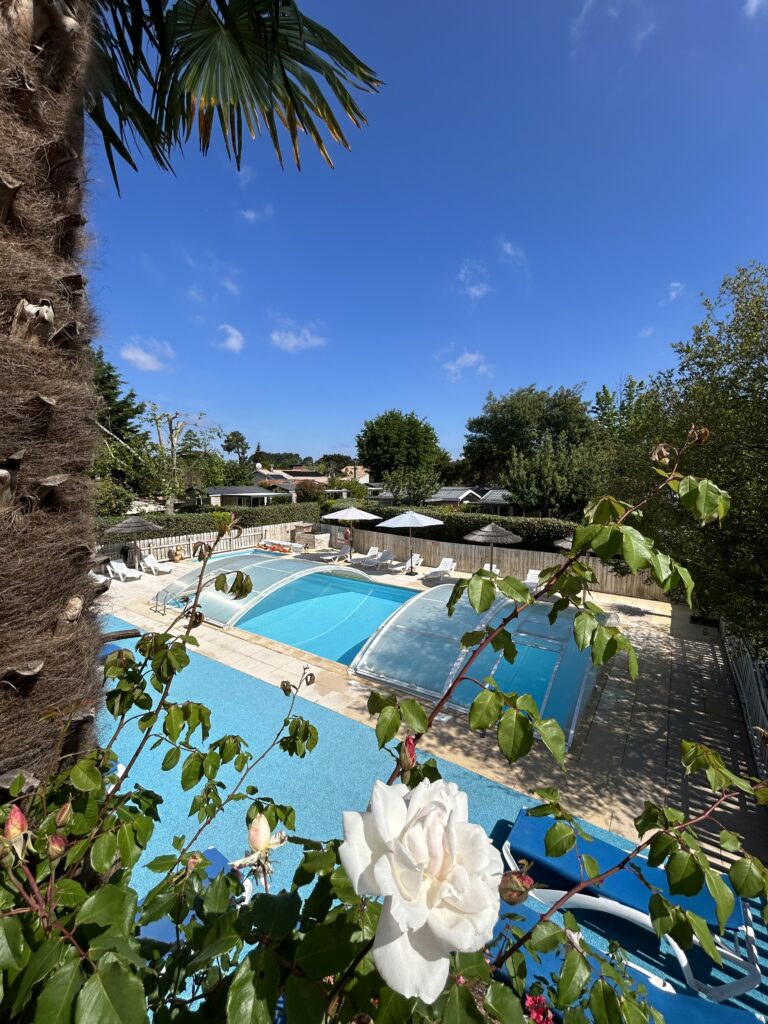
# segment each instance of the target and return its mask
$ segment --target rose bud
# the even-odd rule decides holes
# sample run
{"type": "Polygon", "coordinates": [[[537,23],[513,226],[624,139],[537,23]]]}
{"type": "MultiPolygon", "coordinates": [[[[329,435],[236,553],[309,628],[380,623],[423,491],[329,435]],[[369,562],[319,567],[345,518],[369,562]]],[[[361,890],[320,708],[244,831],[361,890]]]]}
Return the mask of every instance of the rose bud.
{"type": "Polygon", "coordinates": [[[287,696],[291,696],[293,692],[293,688],[291,683],[287,680],[284,680],[280,683],[280,687],[283,693],[287,696]]]}
{"type": "Polygon", "coordinates": [[[401,745],[399,761],[403,771],[409,771],[415,767],[417,762],[415,743],[412,736],[408,736],[404,740],[401,745]]]}
{"type": "Polygon", "coordinates": [[[48,839],[48,856],[51,861],[55,861],[61,858],[65,851],[67,846],[67,842],[64,836],[53,834],[48,839]]]}
{"type": "Polygon", "coordinates": [[[27,831],[28,827],[27,819],[21,810],[17,805],[13,805],[6,819],[4,827],[4,837],[12,841],[20,836],[27,831]]]}
{"type": "Polygon", "coordinates": [[[263,814],[257,814],[250,825],[248,833],[248,840],[251,850],[255,853],[264,851],[269,848],[271,831],[268,820],[263,814]]]}
{"type": "Polygon", "coordinates": [[[186,874],[189,875],[195,870],[202,861],[202,856],[197,853],[192,853],[187,860],[185,868],[186,874]]]}
{"type": "Polygon", "coordinates": [[[62,827],[68,824],[71,820],[73,811],[71,802],[67,801],[59,810],[55,819],[55,823],[57,827],[62,827]]]}
{"type": "Polygon", "coordinates": [[[499,889],[501,898],[508,904],[513,905],[522,903],[526,900],[529,893],[535,886],[535,881],[531,876],[521,871],[507,871],[502,877],[499,889]]]}

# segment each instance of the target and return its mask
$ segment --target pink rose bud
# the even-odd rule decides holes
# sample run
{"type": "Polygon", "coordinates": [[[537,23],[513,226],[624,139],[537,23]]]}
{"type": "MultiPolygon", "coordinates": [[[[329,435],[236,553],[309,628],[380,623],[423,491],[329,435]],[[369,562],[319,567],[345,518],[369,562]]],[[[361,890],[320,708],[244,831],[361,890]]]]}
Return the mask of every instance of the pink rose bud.
{"type": "Polygon", "coordinates": [[[248,841],[251,849],[254,853],[266,851],[269,847],[269,844],[271,831],[269,823],[263,814],[257,814],[251,823],[248,833],[248,841]]]}
{"type": "Polygon", "coordinates": [[[4,827],[4,835],[6,839],[13,840],[17,838],[27,831],[28,827],[27,819],[21,810],[17,805],[13,805],[6,819],[4,827]]]}
{"type": "Polygon", "coordinates": [[[416,766],[417,762],[415,742],[412,736],[407,736],[402,744],[400,755],[400,764],[403,770],[408,771],[416,766]]]}
{"type": "Polygon", "coordinates": [[[531,876],[521,871],[509,871],[503,874],[499,888],[501,898],[508,904],[513,905],[523,903],[527,898],[528,894],[535,886],[535,881],[531,876]]]}
{"type": "Polygon", "coordinates": [[[53,861],[58,860],[64,853],[67,846],[67,842],[64,836],[54,834],[49,837],[48,842],[48,857],[53,861]]]}
{"type": "Polygon", "coordinates": [[[68,824],[72,817],[72,805],[70,800],[59,809],[55,819],[55,823],[57,827],[62,827],[68,824]]]}

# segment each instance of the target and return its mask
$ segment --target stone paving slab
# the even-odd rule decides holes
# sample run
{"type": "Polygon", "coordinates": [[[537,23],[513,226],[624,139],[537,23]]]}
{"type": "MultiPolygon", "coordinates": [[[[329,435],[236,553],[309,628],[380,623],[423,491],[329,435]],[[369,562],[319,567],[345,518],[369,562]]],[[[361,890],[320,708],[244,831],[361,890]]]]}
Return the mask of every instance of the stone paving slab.
{"type": "MultiPolygon", "coordinates": [[[[640,662],[640,677],[632,682],[622,662],[612,663],[600,676],[578,726],[563,774],[539,744],[522,763],[510,766],[500,753],[493,734],[470,733],[463,714],[442,714],[422,744],[423,749],[515,789],[530,792],[543,786],[560,786],[566,805],[583,818],[631,839],[636,835],[632,821],[646,800],[664,801],[692,814],[705,808],[708,792],[697,780],[685,778],[679,759],[681,739],[699,739],[718,750],[732,770],[749,774],[754,768],[738,701],[715,629],[690,623],[687,609],[662,602],[622,598],[597,595],[601,607],[618,615],[620,624],[635,644],[640,662]]],[[[297,683],[305,664],[316,676],[315,685],[301,693],[307,699],[373,727],[366,705],[370,682],[350,676],[347,667],[235,628],[223,630],[204,623],[196,632],[201,654],[276,686],[285,678],[297,683]]],[[[149,601],[169,577],[146,576],[125,585],[116,580],[101,601],[101,609],[148,630],[167,629],[172,616],[153,613],[149,601]]],[[[751,850],[764,857],[768,856],[768,813],[741,800],[719,815],[720,826],[743,832],[751,850]]],[[[379,581],[423,590],[419,578],[379,572],[371,577],[379,581]]],[[[195,564],[188,561],[173,566],[173,576],[189,571],[195,564]]]]}

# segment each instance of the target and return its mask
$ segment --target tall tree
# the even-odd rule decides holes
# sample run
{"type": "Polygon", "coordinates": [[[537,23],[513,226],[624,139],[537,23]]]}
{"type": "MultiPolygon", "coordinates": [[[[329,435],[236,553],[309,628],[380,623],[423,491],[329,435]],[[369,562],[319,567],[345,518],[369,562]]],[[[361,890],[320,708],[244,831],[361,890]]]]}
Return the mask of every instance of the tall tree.
{"type": "Polygon", "coordinates": [[[249,445],[245,435],[241,432],[236,430],[228,433],[224,438],[222,442],[222,449],[227,453],[236,455],[240,465],[243,466],[247,463],[249,450],[249,445]]]}
{"type": "Polygon", "coordinates": [[[126,389],[125,381],[121,378],[115,366],[106,360],[102,346],[92,351],[93,363],[94,385],[101,404],[97,417],[98,422],[117,438],[124,441],[128,441],[142,433],[143,427],[141,417],[145,411],[147,405],[139,400],[134,389],[126,389]]]}
{"type": "MultiPolygon", "coordinates": [[[[265,130],[282,162],[281,123],[284,127],[295,162],[299,161],[299,138],[304,134],[330,163],[321,127],[346,146],[342,127],[327,98],[332,95],[355,126],[365,122],[351,89],[375,90],[379,83],[372,71],[323,26],[303,15],[293,0],[177,0],[167,3],[121,0],[28,1],[0,4],[0,97],[0,234],[8,256],[0,261],[0,404],[3,414],[0,472],[7,475],[0,533],[0,592],[14,599],[4,601],[2,672],[24,670],[25,692],[0,686],[0,720],[10,724],[0,735],[0,770],[33,769],[47,758],[61,726],[51,708],[62,714],[98,702],[101,687],[95,667],[101,642],[97,619],[88,609],[95,595],[88,577],[88,547],[95,542],[88,478],[96,442],[96,401],[88,345],[94,333],[81,270],[81,244],[85,113],[101,133],[115,177],[117,158],[136,168],[135,143],[168,169],[174,148],[187,142],[195,125],[202,150],[207,152],[217,124],[227,151],[239,166],[243,137],[265,130]]],[[[79,725],[70,730],[69,746],[83,744],[79,725]]]]}
{"type": "Polygon", "coordinates": [[[365,422],[356,440],[359,461],[367,467],[375,480],[382,480],[386,474],[396,469],[409,468],[433,468],[445,458],[439,444],[437,434],[430,423],[413,412],[405,413],[396,409],[391,409],[365,422]]]}
{"type": "Polygon", "coordinates": [[[431,467],[398,468],[384,475],[384,487],[392,494],[395,503],[403,502],[413,505],[420,504],[437,491],[440,486],[440,478],[437,472],[431,467]]]}
{"type": "Polygon", "coordinates": [[[673,346],[679,361],[674,369],[652,377],[621,437],[621,448],[614,458],[613,490],[623,487],[628,498],[638,498],[651,480],[646,457],[651,446],[668,437],[684,435],[692,423],[705,424],[712,433],[707,444],[692,449],[687,460],[691,473],[716,480],[731,493],[731,511],[718,530],[710,532],[690,526],[675,500],[654,503],[645,513],[643,529],[689,568],[697,584],[694,595],[701,610],[712,616],[727,614],[732,628],[751,638],[763,653],[768,653],[768,538],[765,527],[765,511],[768,506],[768,353],[768,268],[754,263],[726,276],[716,297],[704,300],[704,317],[693,329],[690,339],[673,346]]]}
{"type": "Polygon", "coordinates": [[[560,387],[554,391],[539,389],[531,385],[500,396],[489,393],[481,414],[468,420],[463,458],[474,475],[474,482],[489,484],[498,483],[507,466],[510,454],[514,450],[526,457],[532,456],[541,445],[545,437],[549,437],[554,445],[573,447],[593,437],[594,425],[589,415],[587,403],[583,400],[581,387],[560,387]]]}

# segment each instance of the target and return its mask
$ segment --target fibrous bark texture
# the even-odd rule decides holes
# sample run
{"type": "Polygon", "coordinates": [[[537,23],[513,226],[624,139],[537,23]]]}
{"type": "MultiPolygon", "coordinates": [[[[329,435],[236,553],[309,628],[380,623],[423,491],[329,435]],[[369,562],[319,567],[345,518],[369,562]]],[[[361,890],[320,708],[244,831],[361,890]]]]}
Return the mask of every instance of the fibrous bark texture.
{"type": "Polygon", "coordinates": [[[40,775],[56,760],[59,735],[66,734],[66,753],[91,743],[92,713],[102,691],[98,671],[99,629],[92,605],[94,588],[88,577],[94,540],[88,474],[93,452],[95,403],[88,350],[91,322],[82,279],[83,133],[82,93],[89,46],[87,1],[73,3],[75,19],[53,17],[59,8],[48,0],[0,0],[0,497],[0,774],[22,770],[40,775]]]}

